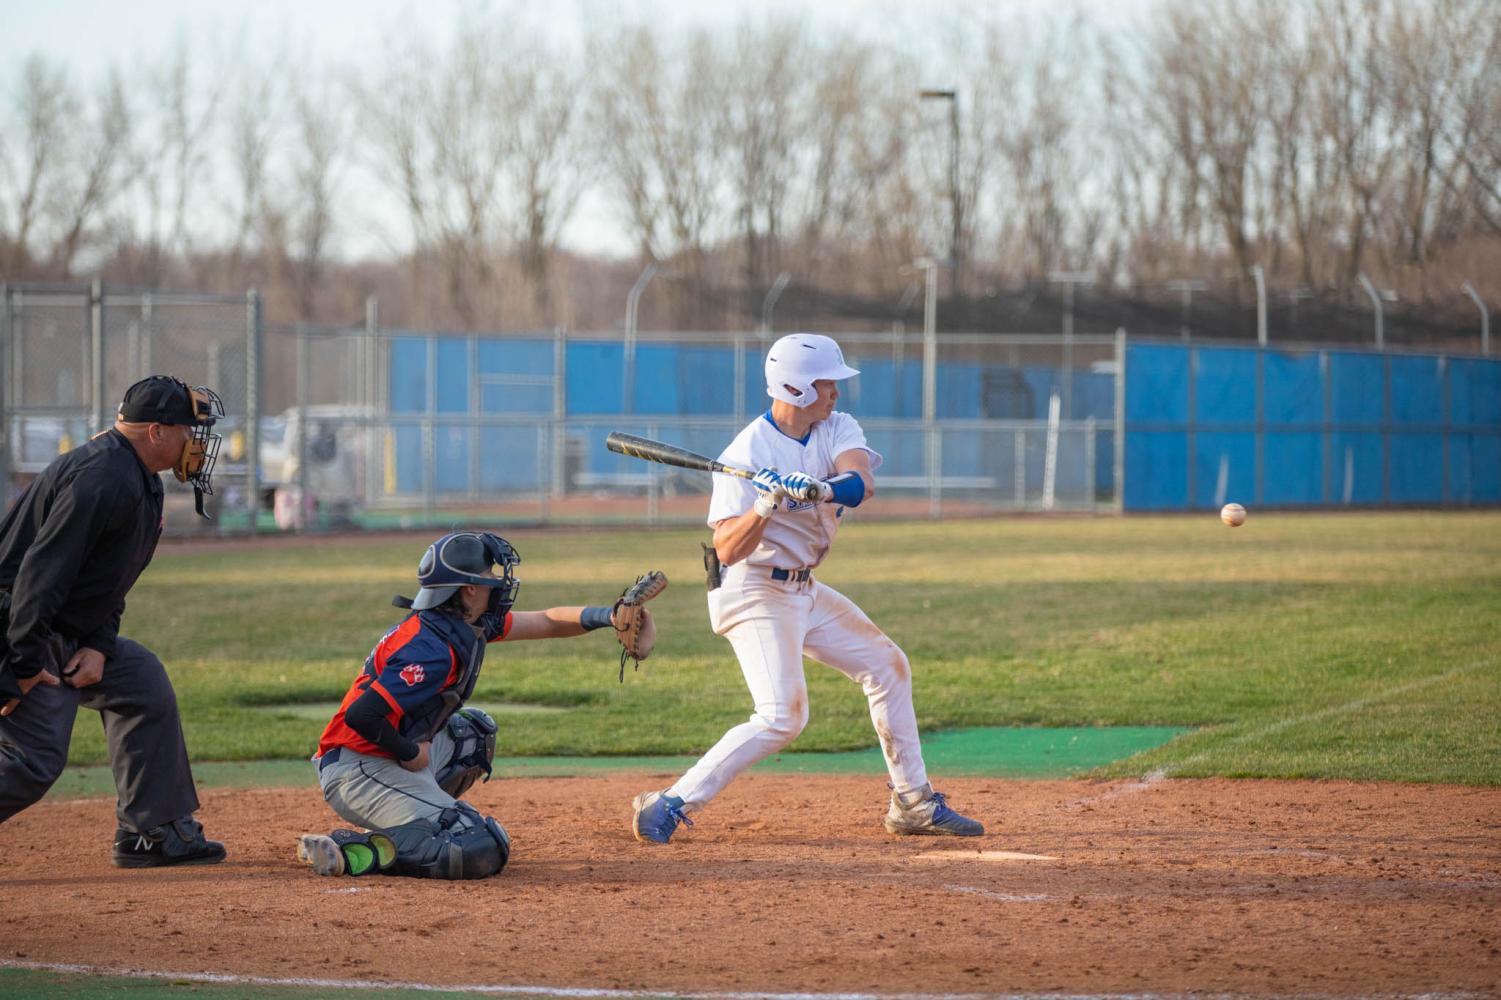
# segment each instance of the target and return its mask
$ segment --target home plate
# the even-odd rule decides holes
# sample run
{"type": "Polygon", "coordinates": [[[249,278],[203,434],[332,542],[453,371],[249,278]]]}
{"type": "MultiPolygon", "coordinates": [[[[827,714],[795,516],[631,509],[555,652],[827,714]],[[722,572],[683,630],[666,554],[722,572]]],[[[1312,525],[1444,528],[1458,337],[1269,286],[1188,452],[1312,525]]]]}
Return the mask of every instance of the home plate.
{"type": "Polygon", "coordinates": [[[913,857],[918,860],[930,859],[935,860],[1026,861],[1054,861],[1059,859],[1053,856],[999,850],[977,851],[955,850],[942,850],[922,853],[913,857]]]}

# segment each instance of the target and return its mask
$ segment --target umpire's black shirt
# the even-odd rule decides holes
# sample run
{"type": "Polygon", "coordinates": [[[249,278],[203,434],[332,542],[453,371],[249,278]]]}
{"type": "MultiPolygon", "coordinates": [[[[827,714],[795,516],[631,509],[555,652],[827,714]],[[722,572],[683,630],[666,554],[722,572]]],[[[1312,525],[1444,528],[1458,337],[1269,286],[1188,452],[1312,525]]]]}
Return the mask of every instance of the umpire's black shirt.
{"type": "Polygon", "coordinates": [[[159,476],[148,471],[125,436],[112,428],[57,459],[32,483],[0,523],[0,590],[11,591],[9,626],[5,636],[10,651],[0,663],[0,687],[9,687],[3,676],[7,668],[14,678],[29,678],[43,669],[61,673],[49,641],[55,633],[112,657],[126,595],[153,556],[162,529],[163,489],[159,476]]]}

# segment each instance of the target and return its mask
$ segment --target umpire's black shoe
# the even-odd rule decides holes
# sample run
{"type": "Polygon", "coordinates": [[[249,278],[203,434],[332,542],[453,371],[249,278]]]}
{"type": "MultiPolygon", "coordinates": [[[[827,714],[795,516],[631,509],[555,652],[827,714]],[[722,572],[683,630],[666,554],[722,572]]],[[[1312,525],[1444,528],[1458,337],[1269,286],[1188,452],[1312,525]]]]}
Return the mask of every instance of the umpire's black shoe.
{"type": "Polygon", "coordinates": [[[163,825],[141,833],[123,828],[117,829],[112,854],[112,861],[115,866],[125,868],[140,868],[194,864],[215,864],[225,859],[226,853],[223,843],[205,839],[201,825],[190,816],[185,816],[163,825]]]}

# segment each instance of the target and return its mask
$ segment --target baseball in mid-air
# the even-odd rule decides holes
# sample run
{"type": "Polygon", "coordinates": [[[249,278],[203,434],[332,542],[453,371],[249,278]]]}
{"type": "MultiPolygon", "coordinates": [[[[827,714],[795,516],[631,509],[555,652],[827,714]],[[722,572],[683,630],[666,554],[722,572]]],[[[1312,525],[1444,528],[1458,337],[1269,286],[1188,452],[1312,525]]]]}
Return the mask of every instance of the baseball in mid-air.
{"type": "Polygon", "coordinates": [[[1244,507],[1238,503],[1230,503],[1223,506],[1220,512],[1220,517],[1224,524],[1231,527],[1238,527],[1246,521],[1247,513],[1244,507]]]}

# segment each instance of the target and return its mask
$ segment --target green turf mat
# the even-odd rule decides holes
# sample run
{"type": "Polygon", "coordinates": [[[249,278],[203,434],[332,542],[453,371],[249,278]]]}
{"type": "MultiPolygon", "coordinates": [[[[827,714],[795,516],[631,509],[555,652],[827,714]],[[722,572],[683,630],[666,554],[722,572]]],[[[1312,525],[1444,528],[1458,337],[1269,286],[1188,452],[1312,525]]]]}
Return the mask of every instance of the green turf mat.
{"type": "MultiPolygon", "coordinates": [[[[1178,727],[1076,727],[1068,728],[975,728],[934,733],[923,738],[924,757],[930,771],[939,776],[1060,777],[1075,775],[1158,747],[1189,730],[1178,727]]],[[[494,762],[497,777],[554,777],[629,770],[676,774],[686,770],[696,758],[685,755],[589,757],[500,757],[494,762]]],[[[193,767],[198,784],[207,787],[262,787],[314,785],[314,774],[309,761],[198,762],[193,767]]],[[[760,763],[757,771],[884,775],[885,769],[878,749],[847,752],[782,753],[760,763]]],[[[54,797],[109,794],[115,788],[108,766],[70,767],[51,790],[54,797]]]]}

